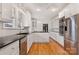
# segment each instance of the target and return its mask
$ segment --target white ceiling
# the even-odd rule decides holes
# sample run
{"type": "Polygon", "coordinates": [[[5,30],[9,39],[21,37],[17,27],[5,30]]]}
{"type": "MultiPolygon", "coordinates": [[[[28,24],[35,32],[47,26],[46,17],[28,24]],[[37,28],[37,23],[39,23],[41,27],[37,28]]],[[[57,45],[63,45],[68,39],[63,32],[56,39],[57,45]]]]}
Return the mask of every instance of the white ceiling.
{"type": "Polygon", "coordinates": [[[32,18],[41,19],[50,19],[56,16],[57,14],[58,16],[58,12],[64,8],[64,7],[68,5],[67,3],[27,3],[23,4],[20,4],[20,5],[23,9],[28,10],[31,12],[32,16],[32,18]],[[53,11],[50,9],[54,9],[53,8],[57,10],[53,11]],[[37,12],[37,10],[38,10],[38,11],[37,12]]]}
{"type": "MultiPolygon", "coordinates": [[[[44,20],[42,19],[50,19],[58,15],[59,11],[63,9],[63,8],[69,4],[65,3],[20,3],[18,4],[17,5],[17,6],[21,8],[25,11],[27,10],[31,12],[32,16],[32,18],[40,19],[44,20]],[[52,10],[52,9],[57,9],[53,11],[52,10]],[[37,10],[38,10],[38,11],[37,12],[37,10]]],[[[15,5],[17,4],[13,4],[15,5]]]]}

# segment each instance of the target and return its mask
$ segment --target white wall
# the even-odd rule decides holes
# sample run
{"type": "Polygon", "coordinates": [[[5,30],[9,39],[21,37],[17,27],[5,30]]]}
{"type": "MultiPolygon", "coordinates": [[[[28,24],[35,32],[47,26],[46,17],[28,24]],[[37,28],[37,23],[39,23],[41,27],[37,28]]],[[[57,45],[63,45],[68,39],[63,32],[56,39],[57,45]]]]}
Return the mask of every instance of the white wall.
{"type": "Polygon", "coordinates": [[[48,24],[49,26],[49,19],[45,18],[41,18],[37,19],[37,25],[35,31],[43,31],[43,24],[48,24]]]}
{"type": "Polygon", "coordinates": [[[42,22],[39,20],[37,20],[37,26],[35,30],[38,31],[43,31],[42,26],[42,22]]]}

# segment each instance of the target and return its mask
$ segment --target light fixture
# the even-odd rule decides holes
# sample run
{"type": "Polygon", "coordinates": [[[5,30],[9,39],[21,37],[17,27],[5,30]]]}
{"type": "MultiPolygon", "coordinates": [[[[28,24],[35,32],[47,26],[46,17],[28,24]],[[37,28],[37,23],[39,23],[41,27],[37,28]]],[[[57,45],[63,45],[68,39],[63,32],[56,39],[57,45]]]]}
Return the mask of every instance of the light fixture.
{"type": "Polygon", "coordinates": [[[57,8],[51,8],[52,13],[53,12],[57,11],[57,8]]]}
{"type": "Polygon", "coordinates": [[[41,11],[41,9],[37,8],[36,11],[41,11]]]}

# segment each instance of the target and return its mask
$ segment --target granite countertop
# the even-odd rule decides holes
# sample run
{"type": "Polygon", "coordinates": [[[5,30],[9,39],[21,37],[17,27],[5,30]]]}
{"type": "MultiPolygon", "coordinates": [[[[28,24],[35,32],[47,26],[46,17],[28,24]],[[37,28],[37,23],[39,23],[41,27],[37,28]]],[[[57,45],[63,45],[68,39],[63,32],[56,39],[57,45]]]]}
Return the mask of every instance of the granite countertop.
{"type": "Polygon", "coordinates": [[[8,45],[12,43],[25,37],[28,33],[25,34],[21,33],[20,34],[10,35],[11,36],[0,37],[0,48],[1,48],[8,45]]]}

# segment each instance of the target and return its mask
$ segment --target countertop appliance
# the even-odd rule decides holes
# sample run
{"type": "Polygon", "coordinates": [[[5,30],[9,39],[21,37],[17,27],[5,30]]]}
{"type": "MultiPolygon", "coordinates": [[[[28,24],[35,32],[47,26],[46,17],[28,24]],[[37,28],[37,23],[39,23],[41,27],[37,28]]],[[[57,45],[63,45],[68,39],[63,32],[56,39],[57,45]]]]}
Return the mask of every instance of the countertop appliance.
{"type": "Polygon", "coordinates": [[[64,45],[65,49],[71,54],[77,54],[78,56],[79,52],[79,14],[78,14],[76,15],[75,15],[65,19],[64,24],[64,39],[65,37],[64,45]]]}

